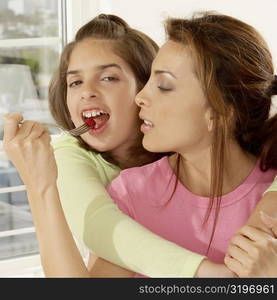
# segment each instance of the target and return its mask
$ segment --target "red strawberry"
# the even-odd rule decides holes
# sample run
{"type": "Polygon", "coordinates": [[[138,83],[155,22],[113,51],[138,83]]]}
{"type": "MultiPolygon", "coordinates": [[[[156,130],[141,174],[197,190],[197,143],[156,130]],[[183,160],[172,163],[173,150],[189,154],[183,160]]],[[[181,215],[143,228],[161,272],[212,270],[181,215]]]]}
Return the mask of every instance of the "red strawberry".
{"type": "Polygon", "coordinates": [[[89,127],[93,127],[97,124],[96,123],[92,117],[90,118],[85,118],[85,122],[89,127]]]}

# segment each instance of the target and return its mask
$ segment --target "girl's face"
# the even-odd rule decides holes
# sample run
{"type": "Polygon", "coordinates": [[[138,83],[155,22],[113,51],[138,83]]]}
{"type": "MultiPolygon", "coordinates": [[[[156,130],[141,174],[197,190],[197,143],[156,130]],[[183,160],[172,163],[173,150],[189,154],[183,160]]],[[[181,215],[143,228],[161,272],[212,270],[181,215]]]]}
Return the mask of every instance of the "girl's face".
{"type": "Polygon", "coordinates": [[[112,45],[112,41],[94,39],[90,38],[79,42],[72,51],[67,72],[67,104],[73,123],[77,127],[84,123],[84,117],[93,117],[96,123],[95,128],[90,130],[82,135],[82,139],[93,148],[99,151],[104,151],[119,152],[133,144],[139,133],[138,109],[134,100],[137,90],[136,80],[130,68],[125,61],[115,54],[112,45]]]}
{"type": "Polygon", "coordinates": [[[194,69],[194,64],[189,49],[173,41],[168,41],[162,46],[153,62],[151,76],[145,87],[140,92],[136,98],[137,105],[141,107],[140,117],[144,122],[141,127],[144,134],[143,145],[147,150],[154,152],[171,152],[185,153],[198,150],[205,149],[210,146],[211,140],[209,129],[210,110],[199,81],[196,76],[194,69]]]}

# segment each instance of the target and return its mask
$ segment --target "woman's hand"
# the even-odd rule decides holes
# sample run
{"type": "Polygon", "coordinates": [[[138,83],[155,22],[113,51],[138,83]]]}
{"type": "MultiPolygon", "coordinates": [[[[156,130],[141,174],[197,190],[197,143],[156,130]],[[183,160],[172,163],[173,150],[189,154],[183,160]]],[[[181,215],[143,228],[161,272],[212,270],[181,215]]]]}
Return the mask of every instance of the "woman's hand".
{"type": "Polygon", "coordinates": [[[51,184],[56,184],[57,176],[57,168],[52,148],[50,143],[51,139],[46,128],[39,123],[34,121],[23,121],[23,116],[18,113],[11,113],[5,116],[4,127],[4,138],[3,142],[4,150],[18,171],[25,185],[29,188],[34,189],[38,192],[44,192],[51,184]]]}
{"type": "Polygon", "coordinates": [[[228,268],[238,275],[240,277],[277,277],[277,239],[272,235],[276,236],[277,230],[277,219],[270,217],[264,213],[261,213],[261,218],[265,225],[274,233],[271,235],[251,226],[243,226],[237,234],[232,239],[226,255],[224,261],[228,268]]]}
{"type": "Polygon", "coordinates": [[[226,265],[222,264],[214,263],[207,259],[204,259],[199,266],[194,277],[203,278],[203,277],[208,278],[230,278],[237,277],[236,274],[226,267],[226,265]]]}

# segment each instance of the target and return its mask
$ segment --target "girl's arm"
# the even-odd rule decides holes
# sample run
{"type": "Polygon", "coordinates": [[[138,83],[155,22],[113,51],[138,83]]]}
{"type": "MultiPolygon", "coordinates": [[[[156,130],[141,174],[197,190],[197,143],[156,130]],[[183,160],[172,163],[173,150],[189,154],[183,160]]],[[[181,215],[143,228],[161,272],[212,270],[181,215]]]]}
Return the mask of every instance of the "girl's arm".
{"type": "Polygon", "coordinates": [[[26,187],[29,202],[32,213],[40,250],[42,264],[47,277],[88,277],[89,273],[79,252],[64,216],[63,209],[64,209],[69,225],[78,239],[84,241],[92,250],[96,249],[105,256],[113,258],[115,263],[124,266],[130,265],[136,271],[153,277],[157,276],[168,277],[186,275],[191,278],[204,257],[190,252],[153,234],[120,212],[107,193],[102,182],[109,181],[101,171],[102,166],[91,165],[91,159],[87,165],[86,160],[82,154],[74,152],[69,156],[67,161],[61,160],[61,166],[65,162],[64,168],[59,168],[59,177],[66,179],[60,190],[62,197],[60,198],[57,187],[57,167],[50,142],[50,138],[45,128],[37,122],[25,121],[20,125],[23,120],[22,115],[16,113],[7,115],[4,125],[4,150],[17,169],[26,187]],[[157,255],[156,249],[163,254],[157,255]],[[96,177],[96,170],[100,175],[96,177]],[[74,167],[68,169],[68,165],[74,167]]]}
{"type": "Polygon", "coordinates": [[[89,268],[90,277],[97,278],[127,278],[134,277],[135,273],[129,270],[122,268],[107,261],[92,254],[90,254],[90,257],[88,263],[88,270],[89,268]]]}
{"type": "Polygon", "coordinates": [[[58,187],[62,205],[68,224],[76,239],[82,242],[96,255],[125,269],[151,277],[193,277],[204,257],[198,254],[193,253],[173,243],[166,240],[151,232],[120,211],[107,192],[105,186],[118,175],[120,170],[104,161],[91,152],[80,147],[77,140],[72,137],[66,137],[54,143],[55,156],[58,168],[58,187]]]}
{"type": "MultiPolygon", "coordinates": [[[[101,161],[95,162],[91,152],[82,149],[75,138],[69,137],[54,143],[55,155],[59,172],[58,185],[62,204],[67,220],[74,235],[78,240],[83,242],[96,255],[125,269],[151,277],[216,277],[223,276],[230,277],[234,274],[222,265],[212,263],[199,254],[194,253],[166,240],[151,232],[120,211],[107,192],[105,187],[112,178],[107,179],[108,169],[103,175],[103,168],[107,168],[107,165],[101,165],[101,161]]],[[[119,173],[118,169],[113,175],[114,178],[119,173]]]]}
{"type": "Polygon", "coordinates": [[[31,186],[27,188],[27,194],[32,213],[34,223],[36,230],[36,234],[40,251],[41,262],[43,267],[44,273],[46,277],[90,277],[89,272],[77,247],[67,224],[59,201],[57,188],[53,186],[45,189],[43,193],[36,193],[37,188],[33,189],[31,186]]]}
{"type": "MultiPolygon", "coordinates": [[[[207,265],[216,272],[211,277],[217,274],[218,269],[216,264],[211,264],[200,255],[193,253],[155,235],[119,211],[105,190],[103,182],[108,181],[100,171],[103,166],[91,166],[91,160],[87,165],[85,156],[75,151],[64,160],[60,159],[59,177],[65,180],[60,189],[61,199],[56,186],[57,176],[57,170],[49,136],[46,130],[38,123],[26,120],[20,128],[19,124],[24,118],[19,114],[10,114],[5,122],[4,148],[17,169],[26,186],[29,201],[37,233],[42,263],[46,276],[78,277],[89,276],[88,271],[78,250],[65,220],[60,202],[61,201],[70,226],[75,235],[95,252],[114,263],[151,277],[191,277],[202,274],[201,266],[207,265]],[[95,168],[99,168],[99,176],[95,176],[95,168]],[[80,165],[85,168],[83,174],[80,170],[80,165]]],[[[62,155],[67,153],[57,152],[62,155]]],[[[69,147],[65,147],[67,152],[69,147]]]]}
{"type": "Polygon", "coordinates": [[[42,266],[47,277],[89,277],[89,273],[77,248],[73,238],[65,220],[60,203],[58,191],[56,185],[57,171],[53,153],[50,144],[50,138],[46,130],[39,124],[31,121],[25,122],[19,128],[19,123],[24,118],[19,114],[11,114],[4,123],[4,149],[17,169],[22,179],[26,186],[28,199],[31,209],[40,251],[42,266]],[[49,170],[46,174],[43,170],[49,170]]]}

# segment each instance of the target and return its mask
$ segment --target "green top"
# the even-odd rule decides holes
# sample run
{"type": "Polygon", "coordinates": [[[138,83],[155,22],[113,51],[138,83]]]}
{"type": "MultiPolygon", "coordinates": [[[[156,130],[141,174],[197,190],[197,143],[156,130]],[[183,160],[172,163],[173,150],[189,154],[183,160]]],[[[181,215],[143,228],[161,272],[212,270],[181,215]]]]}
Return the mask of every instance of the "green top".
{"type": "Polygon", "coordinates": [[[277,191],[277,176],[276,176],[274,181],[272,185],[266,190],[266,192],[273,191],[277,191]]]}
{"type": "Polygon", "coordinates": [[[193,277],[204,256],[191,252],[154,234],[121,212],[106,191],[105,186],[120,173],[120,168],[104,160],[102,156],[92,151],[88,151],[80,147],[77,139],[67,134],[64,134],[53,142],[54,151],[58,168],[58,188],[63,209],[70,228],[75,238],[83,243],[98,256],[123,267],[150,277],[193,277]]]}

